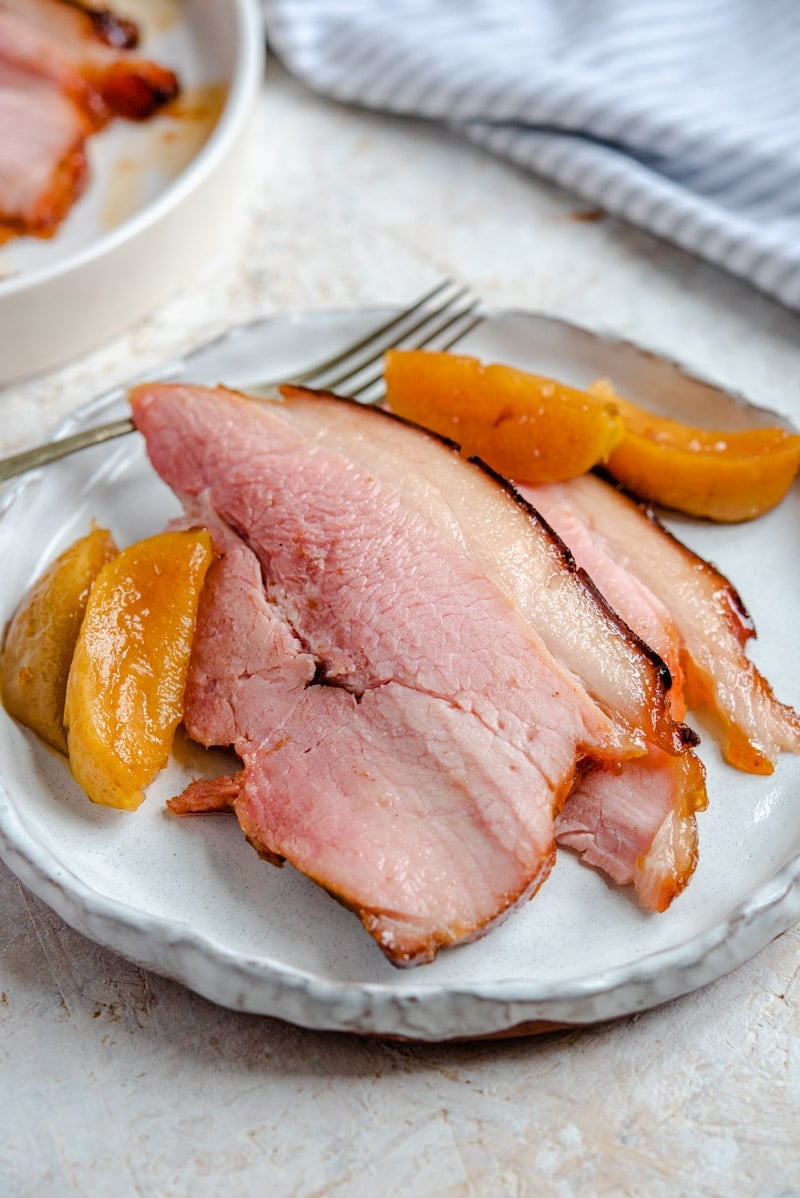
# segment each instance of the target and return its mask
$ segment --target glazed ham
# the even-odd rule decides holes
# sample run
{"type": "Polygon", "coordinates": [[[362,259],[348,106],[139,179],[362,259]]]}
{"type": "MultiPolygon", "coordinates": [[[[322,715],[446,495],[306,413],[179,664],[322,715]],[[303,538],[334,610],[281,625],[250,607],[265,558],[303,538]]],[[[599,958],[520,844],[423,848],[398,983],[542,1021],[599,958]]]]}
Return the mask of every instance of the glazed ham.
{"type": "Polygon", "coordinates": [[[136,43],[136,27],[106,10],[91,13],[69,0],[0,0],[0,235],[28,234],[40,237],[51,237],[87,183],[86,138],[115,114],[138,120],[148,116],[177,95],[178,81],[174,73],[157,64],[130,54],[128,48],[136,43]]]}
{"type": "Polygon", "coordinates": [[[117,45],[110,45],[102,27],[80,8],[60,0],[0,0],[0,58],[10,64],[47,79],[83,109],[97,125],[113,114],[133,119],[144,119],[178,94],[178,82],[174,73],[161,65],[138,57],[117,45]]]}
{"type": "Polygon", "coordinates": [[[58,44],[41,32],[24,17],[0,4],[0,63],[51,87],[72,103],[91,129],[99,129],[109,118],[108,107],[95,87],[70,57],[59,49],[58,44]]]}
{"type": "Polygon", "coordinates": [[[11,231],[47,236],[53,232],[85,186],[88,170],[85,149],[87,123],[77,108],[62,94],[37,78],[6,66],[0,60],[0,225],[11,231]]]}
{"type": "Polygon", "coordinates": [[[196,784],[174,802],[176,811],[232,806],[248,839],[267,859],[288,860],[355,911],[389,959],[400,966],[431,959],[439,947],[475,937],[536,890],[553,864],[555,816],[584,764],[601,762],[611,768],[656,746],[671,757],[683,755],[690,736],[669,714],[667,668],[611,611],[547,525],[499,481],[437,439],[379,412],[329,397],[288,389],[284,404],[258,405],[221,390],[155,383],[132,391],[131,406],[156,470],[183,500],[189,521],[208,525],[221,556],[211,572],[201,608],[186,703],[186,728],[204,744],[232,744],[243,761],[238,777],[196,784]]]}
{"type": "Polygon", "coordinates": [[[667,610],[679,638],[687,704],[691,707],[707,706],[718,719],[723,752],[730,765],[752,773],[771,774],[780,751],[800,753],[800,718],[792,708],[780,702],[745,652],[748,640],[755,635],[753,624],[734,586],[713,566],[673,537],[649,510],[601,479],[587,474],[566,484],[530,489],[530,498],[545,507],[550,503],[566,505],[617,564],[647,588],[667,610]]]}
{"type": "Polygon", "coordinates": [[[618,774],[597,768],[586,771],[556,818],[557,844],[576,851],[584,863],[599,869],[619,885],[632,885],[642,907],[661,912],[684,890],[694,872],[698,858],[698,835],[696,813],[707,805],[704,767],[692,751],[678,758],[651,748],[643,758],[625,762],[618,774]]]}
{"type": "MultiPolygon", "coordinates": [[[[591,573],[618,614],[663,654],[673,673],[673,715],[682,716],[687,703],[709,702],[721,719],[727,760],[741,768],[767,773],[780,747],[800,751],[800,725],[794,712],[779,703],[743,651],[752,626],[733,587],[717,570],[669,535],[652,514],[600,478],[587,476],[567,482],[523,489],[527,497],[567,541],[579,562],[591,573]]],[[[698,835],[695,813],[707,805],[701,764],[691,753],[679,761],[652,750],[644,759],[625,764],[616,776],[598,769],[586,772],[558,815],[556,826],[558,843],[577,851],[585,862],[602,870],[616,882],[632,884],[642,905],[660,911],[686,886],[696,864],[698,835]]]]}
{"type": "MultiPolygon", "coordinates": [[[[612,773],[599,768],[585,770],[556,819],[557,843],[577,852],[585,863],[602,871],[619,885],[632,885],[642,907],[662,912],[689,883],[698,859],[698,833],[696,813],[706,807],[705,772],[700,760],[691,752],[678,759],[653,748],[640,760],[628,762],[612,773]]],[[[660,653],[669,666],[673,680],[670,696],[672,714],[680,719],[685,711],[679,634],[665,605],[637,578],[616,560],[609,546],[572,500],[569,483],[521,488],[522,494],[538,509],[569,546],[578,563],[590,574],[619,615],[660,653]]]]}
{"type": "MultiPolygon", "coordinates": [[[[591,573],[618,614],[663,654],[674,674],[673,714],[680,717],[688,704],[709,703],[721,721],[725,754],[732,765],[755,772],[769,772],[780,748],[800,752],[800,721],[792,710],[778,702],[743,650],[754,629],[730,581],[670,535],[650,512],[601,479],[587,476],[566,483],[524,488],[524,493],[571,546],[578,561],[591,573]]],[[[556,819],[557,842],[577,851],[585,862],[602,870],[618,883],[632,883],[643,906],[661,911],[686,885],[697,862],[696,812],[706,805],[702,766],[691,752],[680,760],[652,750],[644,759],[626,763],[616,775],[596,768],[581,778],[556,819]]]]}

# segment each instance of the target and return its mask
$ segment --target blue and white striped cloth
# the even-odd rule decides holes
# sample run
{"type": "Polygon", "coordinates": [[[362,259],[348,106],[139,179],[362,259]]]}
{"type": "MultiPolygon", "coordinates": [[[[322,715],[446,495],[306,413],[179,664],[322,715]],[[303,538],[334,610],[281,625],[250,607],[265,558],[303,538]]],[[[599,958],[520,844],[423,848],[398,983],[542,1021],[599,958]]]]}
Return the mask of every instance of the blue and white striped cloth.
{"type": "Polygon", "coordinates": [[[483,146],[553,180],[594,205],[621,216],[736,274],[789,306],[800,309],[800,0],[264,0],[269,41],[284,64],[308,85],[341,101],[444,121],[483,146]]]}

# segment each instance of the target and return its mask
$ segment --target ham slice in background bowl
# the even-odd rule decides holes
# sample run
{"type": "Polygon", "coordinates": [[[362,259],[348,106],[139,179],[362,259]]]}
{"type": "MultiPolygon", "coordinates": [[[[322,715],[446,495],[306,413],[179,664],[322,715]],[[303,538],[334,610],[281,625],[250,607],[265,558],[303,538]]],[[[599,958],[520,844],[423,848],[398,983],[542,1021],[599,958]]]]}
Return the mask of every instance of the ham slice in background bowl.
{"type": "MultiPolygon", "coordinates": [[[[92,180],[53,238],[46,242],[19,238],[0,246],[0,384],[53,367],[89,351],[120,332],[190,281],[230,227],[240,155],[263,72],[264,38],[258,8],[247,0],[175,0],[175,18],[169,27],[154,32],[136,51],[137,57],[174,65],[186,97],[212,89],[224,99],[207,140],[177,175],[161,166],[157,153],[147,154],[166,130],[158,122],[171,120],[164,115],[133,131],[138,140],[132,152],[128,123],[116,122],[94,139],[92,180]],[[121,191],[120,160],[134,157],[142,178],[124,180],[127,194],[136,196],[134,208],[120,219],[114,197],[121,191]]],[[[137,0],[131,0],[126,9],[137,20],[137,0]]],[[[76,193],[82,184],[77,168],[71,186],[76,193]]]]}

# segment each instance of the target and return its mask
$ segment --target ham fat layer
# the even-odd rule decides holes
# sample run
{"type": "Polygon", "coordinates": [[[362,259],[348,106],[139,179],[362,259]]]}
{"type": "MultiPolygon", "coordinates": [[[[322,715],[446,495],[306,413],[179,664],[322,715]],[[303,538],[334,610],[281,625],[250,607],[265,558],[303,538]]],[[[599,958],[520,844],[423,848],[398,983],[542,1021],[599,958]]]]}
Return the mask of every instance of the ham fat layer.
{"type": "Polygon", "coordinates": [[[793,709],[777,700],[770,686],[745,653],[747,641],[755,634],[753,624],[734,586],[717,569],[673,537],[649,511],[602,479],[588,475],[552,487],[532,488],[528,492],[533,503],[566,505],[624,570],[639,581],[665,606],[678,634],[687,705],[706,706],[718,717],[723,754],[732,766],[753,773],[770,774],[781,750],[800,753],[800,718],[793,709]]]}
{"type": "Polygon", "coordinates": [[[671,757],[685,752],[685,733],[668,712],[667,669],[610,611],[548,526],[495,479],[437,439],[372,409],[293,389],[282,404],[255,404],[226,391],[154,383],[131,392],[132,409],[156,470],[184,501],[189,519],[209,526],[221,559],[212,567],[201,607],[186,704],[189,733],[206,744],[233,744],[244,763],[238,779],[196,793],[198,807],[232,806],[249,840],[267,859],[287,859],[355,910],[390,960],[401,965],[430,959],[439,947],[474,937],[535,891],[553,864],[553,820],[572,787],[579,762],[603,763],[609,769],[656,746],[671,757]]]}
{"type": "MultiPolygon", "coordinates": [[[[613,773],[599,769],[589,770],[581,777],[556,821],[557,843],[576,851],[584,862],[602,871],[619,885],[632,885],[641,904],[648,909],[662,911],[688,884],[698,860],[698,833],[696,813],[707,805],[704,767],[691,751],[678,759],[652,749],[643,759],[625,763],[613,773]]],[[[648,588],[616,559],[608,542],[588,522],[583,512],[571,500],[570,483],[521,488],[522,494],[534,505],[569,545],[577,561],[591,575],[618,614],[663,656],[672,673],[671,707],[676,718],[685,712],[684,683],[679,634],[666,607],[648,588]]]]}

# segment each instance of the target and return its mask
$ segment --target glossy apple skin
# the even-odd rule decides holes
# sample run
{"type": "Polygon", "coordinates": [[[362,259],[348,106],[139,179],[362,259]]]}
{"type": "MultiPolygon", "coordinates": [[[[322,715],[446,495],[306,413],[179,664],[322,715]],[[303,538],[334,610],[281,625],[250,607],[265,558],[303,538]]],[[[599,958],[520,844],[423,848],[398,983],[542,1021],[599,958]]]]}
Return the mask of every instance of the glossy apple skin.
{"type": "Polygon", "coordinates": [[[63,717],[69,669],[92,585],[103,566],[119,552],[108,530],[93,526],[89,533],[74,543],[57,558],[27,592],[7,627],[0,659],[0,682],[4,706],[10,715],[30,728],[52,747],[67,753],[67,742],[63,717]]]}
{"type": "Polygon", "coordinates": [[[134,811],[144,799],[145,789],[167,762],[175,731],[183,713],[183,700],[199,598],[207,570],[214,556],[209,533],[204,529],[164,532],[128,547],[102,569],[92,589],[69,673],[65,708],[70,764],[73,775],[93,802],[134,811]]]}

